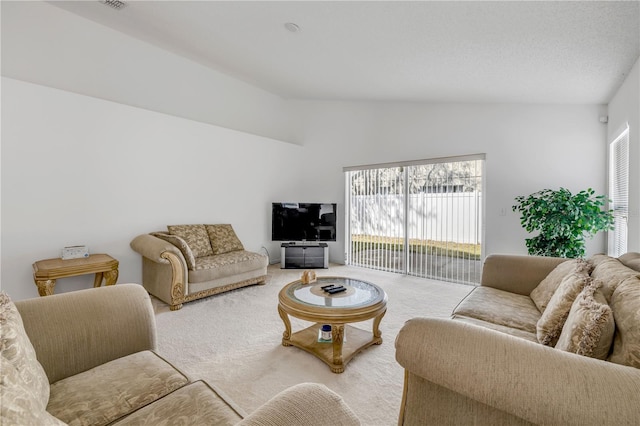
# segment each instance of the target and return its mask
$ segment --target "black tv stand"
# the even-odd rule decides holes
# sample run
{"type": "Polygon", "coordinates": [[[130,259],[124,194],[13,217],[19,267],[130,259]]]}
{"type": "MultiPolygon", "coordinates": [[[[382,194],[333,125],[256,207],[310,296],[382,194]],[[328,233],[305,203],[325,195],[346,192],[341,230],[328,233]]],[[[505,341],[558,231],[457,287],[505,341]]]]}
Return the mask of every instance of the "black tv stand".
{"type": "Polygon", "coordinates": [[[328,268],[328,244],[322,243],[293,242],[291,243],[281,243],[281,268],[286,269],[299,269],[328,268]]]}

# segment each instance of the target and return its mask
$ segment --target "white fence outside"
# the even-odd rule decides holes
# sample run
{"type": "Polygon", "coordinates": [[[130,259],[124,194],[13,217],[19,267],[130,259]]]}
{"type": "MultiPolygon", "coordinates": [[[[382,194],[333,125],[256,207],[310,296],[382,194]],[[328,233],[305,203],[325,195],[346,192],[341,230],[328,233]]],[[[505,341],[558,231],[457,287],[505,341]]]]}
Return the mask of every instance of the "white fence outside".
{"type": "MultiPolygon", "coordinates": [[[[475,192],[466,192],[462,193],[422,193],[409,195],[408,230],[410,239],[441,241],[472,244],[480,244],[481,236],[482,210],[481,206],[482,202],[480,193],[475,192]]],[[[350,235],[372,235],[384,237],[403,237],[404,207],[404,196],[395,194],[384,195],[355,195],[351,197],[350,216],[350,235]]]]}
{"type": "Polygon", "coordinates": [[[348,170],[346,177],[348,199],[347,263],[370,268],[442,280],[469,283],[479,283],[481,273],[482,201],[484,154],[428,160],[418,163],[348,170]]]}

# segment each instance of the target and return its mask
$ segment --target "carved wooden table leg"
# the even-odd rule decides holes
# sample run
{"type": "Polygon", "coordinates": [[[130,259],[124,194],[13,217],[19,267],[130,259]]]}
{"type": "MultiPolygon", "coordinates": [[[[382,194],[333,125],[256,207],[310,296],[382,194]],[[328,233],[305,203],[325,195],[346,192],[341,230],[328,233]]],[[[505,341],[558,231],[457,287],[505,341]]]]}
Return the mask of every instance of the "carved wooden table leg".
{"type": "Polygon", "coordinates": [[[386,308],[381,314],[376,317],[375,318],[373,322],[373,332],[374,340],[375,340],[374,344],[378,345],[382,344],[381,332],[379,328],[382,319],[386,313],[386,308]]]}
{"type": "Polygon", "coordinates": [[[115,284],[118,278],[119,274],[118,268],[113,270],[104,272],[103,275],[104,275],[105,283],[106,286],[113,285],[115,284]]]}
{"type": "Polygon", "coordinates": [[[344,332],[345,324],[332,324],[332,333],[333,355],[333,365],[330,367],[332,372],[336,373],[340,373],[344,372],[343,355],[343,348],[344,332]]]}
{"type": "Polygon", "coordinates": [[[39,296],[43,296],[52,295],[54,294],[54,289],[56,284],[56,280],[54,279],[50,279],[48,280],[35,280],[35,284],[36,284],[38,290],[39,296]]]}
{"type": "Polygon", "coordinates": [[[95,274],[94,283],[93,287],[101,287],[104,280],[106,286],[113,285],[116,283],[119,273],[117,269],[108,271],[100,272],[95,274]]]}
{"type": "Polygon", "coordinates": [[[103,272],[99,272],[95,274],[94,282],[93,286],[94,288],[99,287],[102,285],[103,277],[103,272]]]}
{"type": "Polygon", "coordinates": [[[292,328],[291,327],[291,323],[287,313],[279,306],[278,307],[278,312],[285,326],[285,331],[283,332],[282,345],[285,346],[292,346],[290,342],[292,328]]]}

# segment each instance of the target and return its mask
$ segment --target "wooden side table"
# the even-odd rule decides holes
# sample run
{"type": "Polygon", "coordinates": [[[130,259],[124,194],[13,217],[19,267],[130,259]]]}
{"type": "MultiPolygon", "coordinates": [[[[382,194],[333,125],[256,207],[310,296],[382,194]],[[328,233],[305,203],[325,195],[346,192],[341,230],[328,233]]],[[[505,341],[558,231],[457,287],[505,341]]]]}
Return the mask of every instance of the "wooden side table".
{"type": "Polygon", "coordinates": [[[106,254],[94,254],[86,258],[70,259],[64,260],[59,258],[36,261],[33,265],[33,276],[40,296],[53,295],[57,279],[75,276],[95,273],[94,287],[100,287],[104,279],[106,285],[115,285],[119,274],[118,269],[119,261],[106,254]]]}

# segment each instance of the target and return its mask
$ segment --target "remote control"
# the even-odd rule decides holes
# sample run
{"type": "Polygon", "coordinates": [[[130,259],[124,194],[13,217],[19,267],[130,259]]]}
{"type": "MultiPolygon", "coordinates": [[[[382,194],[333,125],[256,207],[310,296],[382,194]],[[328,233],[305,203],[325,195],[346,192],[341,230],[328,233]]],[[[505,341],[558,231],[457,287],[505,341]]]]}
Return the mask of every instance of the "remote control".
{"type": "Polygon", "coordinates": [[[347,290],[346,289],[346,288],[342,286],[338,287],[327,290],[330,294],[334,294],[339,293],[347,290]]]}
{"type": "Polygon", "coordinates": [[[330,285],[321,286],[321,289],[326,290],[330,288],[335,287],[335,284],[328,284],[330,285]]]}

